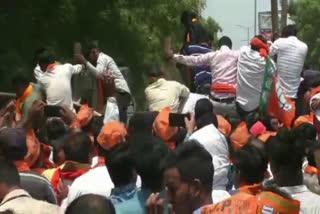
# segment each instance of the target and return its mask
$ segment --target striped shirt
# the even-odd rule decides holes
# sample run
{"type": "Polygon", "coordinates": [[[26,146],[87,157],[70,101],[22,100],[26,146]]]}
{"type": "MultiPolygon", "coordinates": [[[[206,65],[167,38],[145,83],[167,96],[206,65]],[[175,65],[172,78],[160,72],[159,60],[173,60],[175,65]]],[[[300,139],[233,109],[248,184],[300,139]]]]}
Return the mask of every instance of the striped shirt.
{"type": "Polygon", "coordinates": [[[240,54],[238,62],[237,88],[237,99],[236,97],[237,102],[243,110],[249,112],[255,110],[259,105],[263,79],[264,71],[266,62],[264,58],[260,56],[260,53],[251,49],[250,47],[245,46],[240,49],[240,54]]]}
{"type": "Polygon", "coordinates": [[[86,63],[87,70],[95,76],[100,76],[105,72],[110,71],[115,79],[115,86],[117,91],[120,92],[125,92],[131,94],[131,92],[127,83],[123,75],[113,59],[109,56],[101,52],[99,55],[96,66],[93,65],[89,62],[86,63]]]}
{"type": "Polygon", "coordinates": [[[299,40],[296,36],[291,36],[287,38],[281,38],[275,41],[271,47],[271,56],[277,55],[277,65],[280,83],[285,92],[288,97],[292,98],[296,98],[298,90],[300,83],[300,76],[303,69],[304,63],[307,53],[308,49],[307,45],[299,40]]]}
{"type": "Polygon", "coordinates": [[[52,204],[57,204],[57,199],[56,201],[55,193],[51,184],[46,178],[30,171],[27,171],[23,172],[19,172],[20,177],[21,181],[21,187],[27,191],[34,199],[45,201],[52,204]]]}
{"type": "MultiPolygon", "coordinates": [[[[186,56],[174,54],[174,58],[176,62],[189,66],[198,66],[205,65],[210,67],[212,74],[212,84],[219,83],[228,84],[236,86],[237,72],[237,66],[239,54],[239,51],[231,50],[227,46],[223,46],[217,51],[208,53],[196,56],[186,56]]],[[[226,94],[222,93],[215,93],[215,97],[222,99],[232,97],[235,95],[226,94]]]]}

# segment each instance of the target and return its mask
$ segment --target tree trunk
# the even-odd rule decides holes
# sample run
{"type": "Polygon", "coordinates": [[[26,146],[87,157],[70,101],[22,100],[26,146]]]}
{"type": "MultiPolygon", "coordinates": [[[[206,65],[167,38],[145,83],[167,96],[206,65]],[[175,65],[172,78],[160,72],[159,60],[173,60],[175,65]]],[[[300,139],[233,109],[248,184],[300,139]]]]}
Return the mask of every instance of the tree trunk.
{"type": "Polygon", "coordinates": [[[288,0],[281,0],[281,5],[282,9],[281,14],[281,29],[285,28],[287,25],[287,18],[289,3],[288,5],[288,0]]]}
{"type": "Polygon", "coordinates": [[[278,26],[279,22],[278,11],[278,1],[276,0],[271,0],[271,7],[272,23],[272,31],[273,33],[278,32],[279,28],[278,26]]]}

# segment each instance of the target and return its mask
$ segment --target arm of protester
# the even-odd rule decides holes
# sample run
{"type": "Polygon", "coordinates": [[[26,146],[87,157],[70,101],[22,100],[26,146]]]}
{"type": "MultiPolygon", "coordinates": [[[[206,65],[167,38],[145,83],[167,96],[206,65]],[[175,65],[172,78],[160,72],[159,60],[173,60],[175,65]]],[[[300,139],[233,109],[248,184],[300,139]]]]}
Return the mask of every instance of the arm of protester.
{"type": "Polygon", "coordinates": [[[94,75],[97,76],[101,75],[105,70],[104,61],[104,59],[100,58],[98,58],[96,66],[92,65],[89,61],[88,62],[82,54],[76,54],[74,57],[76,62],[81,64],[85,66],[88,71],[94,75]]]}
{"type": "Polygon", "coordinates": [[[75,113],[66,106],[65,107],[64,105],[62,110],[60,110],[61,118],[67,125],[73,125],[78,127],[79,126],[80,128],[80,124],[78,124],[77,117],[75,113]]]}
{"type": "Polygon", "coordinates": [[[217,53],[218,52],[212,52],[204,54],[203,54],[196,56],[186,56],[178,54],[174,54],[173,57],[174,60],[179,63],[182,64],[189,66],[196,66],[205,65],[209,66],[211,62],[215,57],[217,53]]]}
{"type": "Polygon", "coordinates": [[[106,97],[113,97],[116,91],[115,80],[114,76],[113,76],[111,71],[109,70],[108,70],[102,74],[99,78],[103,81],[103,85],[106,93],[106,97]]]}
{"type": "Polygon", "coordinates": [[[81,64],[77,64],[79,65],[71,65],[71,75],[76,74],[78,74],[82,72],[83,70],[84,72],[85,66],[81,64]]]}
{"type": "Polygon", "coordinates": [[[35,121],[41,117],[44,116],[44,106],[46,105],[43,101],[39,100],[36,100],[32,105],[28,112],[27,116],[22,119],[17,125],[17,127],[24,128],[24,129],[28,129],[33,128],[34,124],[35,121]]]}
{"type": "Polygon", "coordinates": [[[179,83],[178,87],[180,92],[180,96],[178,97],[183,98],[187,98],[189,96],[190,92],[189,88],[184,85],[180,83],[179,83]]]}

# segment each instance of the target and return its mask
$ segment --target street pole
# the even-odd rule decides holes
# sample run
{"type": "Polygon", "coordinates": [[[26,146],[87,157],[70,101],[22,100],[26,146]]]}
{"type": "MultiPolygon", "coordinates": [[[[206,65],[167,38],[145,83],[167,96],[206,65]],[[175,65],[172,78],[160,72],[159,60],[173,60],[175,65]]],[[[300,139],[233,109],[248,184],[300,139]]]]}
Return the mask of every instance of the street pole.
{"type": "Polygon", "coordinates": [[[248,26],[247,31],[247,39],[250,46],[250,28],[248,26]]]}
{"type": "Polygon", "coordinates": [[[274,33],[279,31],[278,22],[279,21],[278,14],[278,0],[271,0],[271,7],[272,23],[272,32],[274,33]]]}
{"type": "Polygon", "coordinates": [[[258,34],[257,33],[257,0],[254,0],[254,35],[258,34]]]}

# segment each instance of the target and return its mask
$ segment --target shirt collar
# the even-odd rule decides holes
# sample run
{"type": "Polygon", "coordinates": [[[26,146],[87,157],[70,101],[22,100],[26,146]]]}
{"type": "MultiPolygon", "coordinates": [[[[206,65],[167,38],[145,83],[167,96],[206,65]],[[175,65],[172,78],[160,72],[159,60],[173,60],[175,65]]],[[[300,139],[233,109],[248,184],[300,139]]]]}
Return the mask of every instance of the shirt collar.
{"type": "Polygon", "coordinates": [[[31,197],[25,190],[21,189],[18,189],[14,190],[8,193],[4,198],[1,203],[2,204],[8,201],[13,198],[18,198],[16,197],[22,196],[31,197]]]}
{"type": "Polygon", "coordinates": [[[117,196],[130,193],[135,193],[137,189],[136,184],[132,183],[124,186],[119,187],[115,187],[113,190],[112,188],[111,195],[117,196]]]}
{"type": "Polygon", "coordinates": [[[294,186],[280,187],[280,190],[282,190],[290,194],[290,195],[295,194],[306,192],[310,192],[306,186],[304,185],[297,185],[299,186],[294,186]]]}
{"type": "Polygon", "coordinates": [[[297,40],[298,38],[295,36],[289,36],[288,39],[293,39],[297,40]]]}
{"type": "Polygon", "coordinates": [[[226,51],[231,49],[227,46],[223,45],[220,47],[220,51],[226,51]]]}

